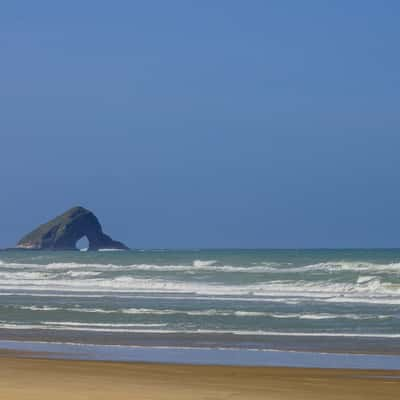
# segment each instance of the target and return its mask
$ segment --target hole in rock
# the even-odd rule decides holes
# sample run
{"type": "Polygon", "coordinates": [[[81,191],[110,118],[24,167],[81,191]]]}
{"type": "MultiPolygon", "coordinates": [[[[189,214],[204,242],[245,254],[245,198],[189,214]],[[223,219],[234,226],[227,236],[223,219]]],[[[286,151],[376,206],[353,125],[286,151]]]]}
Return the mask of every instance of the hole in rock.
{"type": "Polygon", "coordinates": [[[87,237],[85,236],[82,237],[82,238],[77,241],[76,246],[78,250],[84,251],[88,249],[89,247],[89,241],[87,237]]]}

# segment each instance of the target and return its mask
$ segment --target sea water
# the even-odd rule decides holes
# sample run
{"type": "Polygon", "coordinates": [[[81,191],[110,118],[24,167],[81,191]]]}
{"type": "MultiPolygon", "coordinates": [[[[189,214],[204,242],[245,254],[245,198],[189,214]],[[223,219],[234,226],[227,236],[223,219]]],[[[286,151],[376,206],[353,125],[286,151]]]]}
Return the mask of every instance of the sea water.
{"type": "Polygon", "coordinates": [[[400,250],[138,250],[134,251],[88,252],[0,251],[0,339],[7,340],[86,344],[220,349],[285,350],[328,352],[398,354],[400,349],[400,250]]]}

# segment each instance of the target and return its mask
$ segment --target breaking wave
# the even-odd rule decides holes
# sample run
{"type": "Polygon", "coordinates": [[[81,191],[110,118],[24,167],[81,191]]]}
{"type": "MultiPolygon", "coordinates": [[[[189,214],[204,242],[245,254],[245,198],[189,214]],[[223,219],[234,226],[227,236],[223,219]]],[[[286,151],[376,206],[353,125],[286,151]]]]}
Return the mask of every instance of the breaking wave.
{"type": "Polygon", "coordinates": [[[17,330],[33,330],[35,329],[52,331],[50,330],[97,332],[124,333],[166,334],[177,334],[196,335],[200,334],[211,335],[217,334],[247,336],[276,336],[299,337],[337,337],[360,338],[400,338],[400,334],[396,333],[359,333],[343,332],[339,333],[333,332],[294,332],[254,330],[202,329],[154,329],[154,324],[140,324],[128,326],[123,324],[94,324],[56,323],[48,322],[45,324],[18,324],[14,323],[0,322],[0,329],[17,330]]]}
{"type": "Polygon", "coordinates": [[[53,290],[99,292],[146,292],[169,293],[189,293],[203,295],[247,295],[256,296],[293,295],[301,297],[316,297],[320,296],[327,297],[339,294],[345,295],[354,294],[369,294],[377,296],[400,296],[400,284],[387,282],[382,282],[380,278],[374,276],[360,277],[354,282],[315,281],[297,280],[276,280],[247,284],[231,284],[215,282],[185,281],[157,278],[150,279],[146,278],[137,278],[127,275],[121,275],[111,278],[101,278],[89,276],[74,276],[73,279],[68,279],[64,276],[57,278],[46,273],[34,272],[21,272],[0,273],[0,289],[5,290],[15,289],[24,290],[53,290]]]}
{"type": "MultiPolygon", "coordinates": [[[[88,336],[90,332],[161,334],[217,334],[271,336],[374,337],[400,338],[400,312],[400,262],[377,262],[372,260],[389,259],[389,254],[366,261],[325,261],[327,256],[311,252],[298,258],[279,254],[280,262],[262,262],[273,257],[254,257],[244,252],[237,256],[225,251],[222,257],[215,252],[190,254],[190,252],[142,254],[119,253],[73,254],[38,254],[22,253],[6,261],[1,253],[0,270],[0,330],[20,330],[20,336],[27,335],[22,330],[79,331],[88,336]]],[[[62,335],[54,332],[50,336],[62,335]]]]}
{"type": "Polygon", "coordinates": [[[0,267],[16,269],[40,269],[48,271],[67,270],[67,271],[77,269],[104,271],[147,271],[170,272],[187,272],[192,273],[199,271],[237,273],[291,273],[314,272],[342,272],[346,271],[396,274],[400,275],[400,263],[395,263],[381,264],[365,262],[349,262],[345,261],[329,262],[325,262],[301,266],[288,266],[288,264],[283,265],[275,262],[263,263],[259,265],[238,266],[228,265],[222,265],[216,260],[194,260],[191,265],[167,265],[145,264],[115,265],[117,264],[73,263],[75,262],[42,264],[28,263],[11,263],[0,260],[0,267]]]}
{"type": "Polygon", "coordinates": [[[136,308],[113,309],[91,308],[84,308],[76,307],[68,308],[48,306],[21,306],[16,305],[8,307],[16,309],[34,311],[41,311],[45,312],[52,311],[72,312],[79,313],[112,314],[146,315],[149,316],[167,316],[172,315],[201,316],[235,317],[252,318],[256,317],[258,318],[262,317],[282,319],[318,320],[346,319],[355,320],[365,320],[399,318],[395,315],[381,315],[346,313],[342,314],[322,313],[280,313],[256,311],[230,310],[207,309],[199,310],[160,309],[136,308]]]}

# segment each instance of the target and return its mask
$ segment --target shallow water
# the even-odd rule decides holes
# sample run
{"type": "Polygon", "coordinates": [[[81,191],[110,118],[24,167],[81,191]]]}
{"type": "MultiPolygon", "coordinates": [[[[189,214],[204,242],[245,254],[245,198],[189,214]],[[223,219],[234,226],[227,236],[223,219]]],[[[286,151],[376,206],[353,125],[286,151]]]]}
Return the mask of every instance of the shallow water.
{"type": "MultiPolygon", "coordinates": [[[[209,349],[150,347],[140,347],[113,345],[82,345],[67,343],[46,343],[34,342],[0,341],[0,349],[14,350],[20,352],[33,352],[30,357],[42,357],[60,359],[91,360],[133,362],[145,362],[189,364],[200,365],[219,365],[293,367],[316,368],[336,368],[357,369],[400,370],[400,356],[321,353],[309,352],[293,352],[268,350],[222,349],[209,349]]],[[[399,379],[399,376],[389,376],[386,378],[399,379]]]]}

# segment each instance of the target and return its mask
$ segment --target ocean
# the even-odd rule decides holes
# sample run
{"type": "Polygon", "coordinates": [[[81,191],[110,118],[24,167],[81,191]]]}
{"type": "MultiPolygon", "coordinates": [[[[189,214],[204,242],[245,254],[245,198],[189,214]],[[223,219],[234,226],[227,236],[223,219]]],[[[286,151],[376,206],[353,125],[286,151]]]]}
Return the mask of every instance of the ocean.
{"type": "Polygon", "coordinates": [[[400,354],[400,250],[150,250],[83,252],[0,251],[0,340],[4,341],[83,344],[174,348],[240,349],[267,351],[271,350],[374,354],[400,354]]]}

